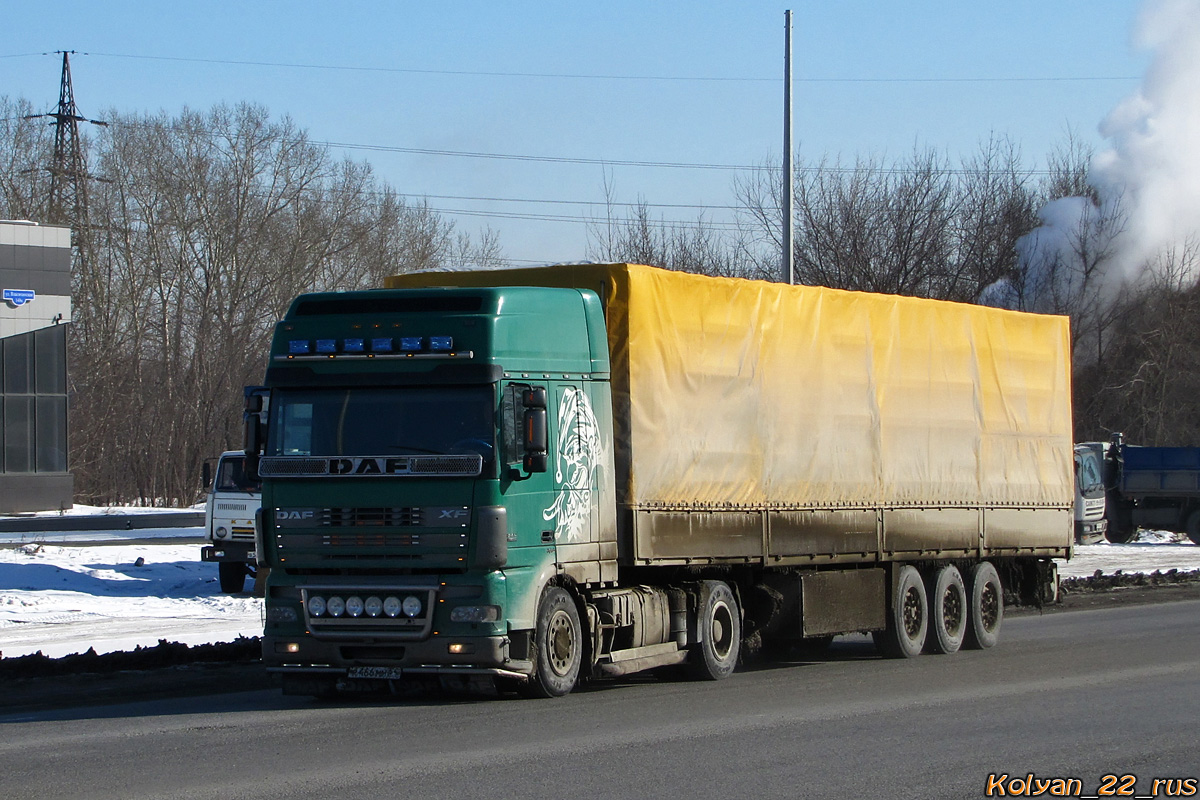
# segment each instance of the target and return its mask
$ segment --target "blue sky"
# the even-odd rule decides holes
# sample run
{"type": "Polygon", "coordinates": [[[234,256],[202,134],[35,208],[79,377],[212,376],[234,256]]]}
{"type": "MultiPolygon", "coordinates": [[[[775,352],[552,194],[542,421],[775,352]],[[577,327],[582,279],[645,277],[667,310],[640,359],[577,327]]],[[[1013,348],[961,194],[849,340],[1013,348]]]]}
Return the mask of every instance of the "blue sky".
{"type": "MultiPolygon", "coordinates": [[[[1149,58],[1131,45],[1140,3],[1133,0],[880,1],[684,2],[509,3],[499,2],[82,2],[58,0],[51,6],[0,0],[0,92],[49,110],[58,98],[59,56],[39,54],[69,48],[77,102],[84,116],[101,117],[107,109],[168,112],[250,100],[292,117],[315,140],[402,148],[591,160],[753,165],[782,154],[783,10],[794,11],[795,139],[802,157],[904,156],[916,145],[937,148],[956,160],[992,134],[1011,136],[1035,167],[1070,128],[1092,146],[1104,145],[1096,128],[1107,113],[1136,88],[1149,58]]],[[[534,262],[570,261],[587,256],[587,225],[577,221],[519,221],[499,214],[602,217],[606,176],[617,201],[708,207],[707,219],[727,219],[735,171],[555,162],[350,150],[401,192],[428,197],[433,208],[472,211],[490,216],[447,215],[466,233],[490,225],[509,258],[534,262]],[[503,202],[452,197],[571,201],[590,205],[503,202]]],[[[694,220],[700,208],[662,208],[656,216],[694,220]]]]}

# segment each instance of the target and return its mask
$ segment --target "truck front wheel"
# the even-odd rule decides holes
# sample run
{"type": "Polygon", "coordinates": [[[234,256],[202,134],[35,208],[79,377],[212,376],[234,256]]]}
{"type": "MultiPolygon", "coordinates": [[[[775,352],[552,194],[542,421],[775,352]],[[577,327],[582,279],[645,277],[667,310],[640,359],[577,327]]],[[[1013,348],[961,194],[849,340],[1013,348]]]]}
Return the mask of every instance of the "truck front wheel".
{"type": "Polygon", "coordinates": [[[233,561],[229,562],[219,562],[218,567],[220,588],[223,593],[238,593],[243,591],[247,572],[246,564],[240,562],[233,561]]]}
{"type": "Polygon", "coordinates": [[[741,641],[741,617],[737,602],[730,587],[722,581],[701,581],[699,590],[696,625],[700,640],[692,648],[688,661],[688,671],[691,677],[702,680],[721,680],[732,674],[737,664],[741,641]]]}
{"type": "Polygon", "coordinates": [[[551,586],[544,591],[539,605],[535,635],[534,674],[522,688],[528,696],[545,698],[563,696],[571,692],[577,683],[582,662],[583,640],[579,614],[573,599],[563,588],[551,586]]]}
{"type": "Polygon", "coordinates": [[[921,653],[925,643],[928,627],[928,603],[924,583],[918,570],[909,564],[900,567],[895,582],[895,594],[890,605],[887,630],[873,632],[873,638],[877,648],[885,658],[912,658],[921,653]]]}

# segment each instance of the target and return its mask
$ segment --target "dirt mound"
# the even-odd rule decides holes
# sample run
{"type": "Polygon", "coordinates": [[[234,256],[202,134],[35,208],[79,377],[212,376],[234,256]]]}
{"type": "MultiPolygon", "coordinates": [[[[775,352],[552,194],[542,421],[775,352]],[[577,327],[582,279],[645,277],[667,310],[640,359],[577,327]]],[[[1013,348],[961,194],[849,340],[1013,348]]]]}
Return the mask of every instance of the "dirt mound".
{"type": "Polygon", "coordinates": [[[240,637],[232,642],[189,646],[185,644],[162,640],[154,647],[139,647],[134,650],[109,653],[101,655],[90,649],[84,653],[51,659],[40,652],[25,656],[0,659],[0,679],[48,677],[89,673],[101,674],[133,670],[146,670],[203,663],[247,663],[260,661],[261,655],[259,638],[240,637]]]}

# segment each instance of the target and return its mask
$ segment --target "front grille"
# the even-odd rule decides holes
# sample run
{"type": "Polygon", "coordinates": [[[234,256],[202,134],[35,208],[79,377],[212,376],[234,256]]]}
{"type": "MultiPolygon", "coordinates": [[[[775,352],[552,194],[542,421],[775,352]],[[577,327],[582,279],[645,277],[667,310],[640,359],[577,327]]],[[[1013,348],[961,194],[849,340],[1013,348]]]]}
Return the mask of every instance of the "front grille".
{"type": "Polygon", "coordinates": [[[412,476],[476,477],[482,472],[483,458],[480,454],[457,455],[376,456],[356,457],[329,457],[323,458],[304,456],[265,457],[260,460],[259,472],[261,476],[270,478],[324,476],[351,478],[361,477],[386,478],[412,476]]]}
{"type": "Polygon", "coordinates": [[[372,526],[398,527],[422,525],[423,511],[420,507],[379,508],[365,507],[363,508],[326,508],[321,510],[318,516],[318,524],[329,527],[372,526]]]}

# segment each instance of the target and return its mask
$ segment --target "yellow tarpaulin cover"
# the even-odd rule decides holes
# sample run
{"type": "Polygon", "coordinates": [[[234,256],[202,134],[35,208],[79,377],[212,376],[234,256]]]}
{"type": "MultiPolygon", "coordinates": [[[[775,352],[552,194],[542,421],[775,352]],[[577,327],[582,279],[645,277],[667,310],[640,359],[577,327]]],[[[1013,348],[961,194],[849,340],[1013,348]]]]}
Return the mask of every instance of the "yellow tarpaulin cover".
{"type": "Polygon", "coordinates": [[[618,463],[628,464],[629,483],[620,494],[634,508],[771,508],[916,506],[1070,506],[1073,490],[1068,320],[1063,317],[1027,314],[964,304],[736,279],[712,278],[636,265],[563,266],[517,270],[410,274],[389,279],[387,286],[506,285],[572,286],[595,289],[605,302],[611,356],[618,463]]]}

